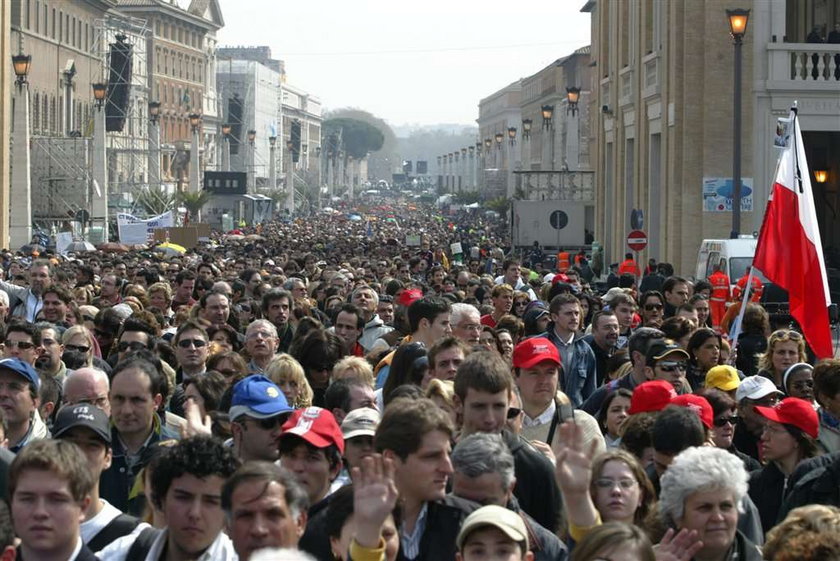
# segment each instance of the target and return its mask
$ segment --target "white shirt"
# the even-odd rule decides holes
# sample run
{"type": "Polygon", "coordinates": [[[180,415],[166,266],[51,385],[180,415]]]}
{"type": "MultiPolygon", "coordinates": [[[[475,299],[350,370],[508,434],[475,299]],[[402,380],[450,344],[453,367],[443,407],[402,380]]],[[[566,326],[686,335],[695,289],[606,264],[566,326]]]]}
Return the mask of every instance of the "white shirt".
{"type": "Polygon", "coordinates": [[[550,423],[555,414],[556,408],[556,402],[552,399],[548,407],[543,412],[533,419],[523,412],[523,426],[526,427],[539,426],[545,424],[550,423]]]}
{"type": "MultiPolygon", "coordinates": [[[[232,540],[221,530],[218,536],[202,555],[194,561],[237,561],[238,557],[233,547],[232,540]]],[[[118,539],[96,554],[100,561],[125,561],[128,552],[138,535],[133,534],[118,539]]],[[[164,530],[157,536],[144,560],[146,561],[159,561],[168,539],[168,531],[164,530]]]]}
{"type": "MultiPolygon", "coordinates": [[[[84,543],[87,544],[101,531],[116,518],[122,513],[121,511],[109,503],[105,500],[100,498],[99,500],[102,505],[102,508],[99,513],[89,520],[82,523],[80,527],[80,535],[84,543]]],[[[130,535],[138,534],[145,528],[150,526],[145,523],[140,523],[130,535]]]]}

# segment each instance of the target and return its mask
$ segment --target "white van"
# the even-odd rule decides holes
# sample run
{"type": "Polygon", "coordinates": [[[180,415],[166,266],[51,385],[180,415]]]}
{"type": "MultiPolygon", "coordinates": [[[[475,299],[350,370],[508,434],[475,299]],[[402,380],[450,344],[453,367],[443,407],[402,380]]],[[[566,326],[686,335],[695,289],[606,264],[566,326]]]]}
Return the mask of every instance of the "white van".
{"type": "MultiPolygon", "coordinates": [[[[699,280],[708,278],[714,271],[715,265],[720,264],[724,273],[728,275],[733,288],[738,280],[745,274],[747,267],[752,264],[757,244],[757,239],[751,235],[745,235],[735,239],[702,240],[698,255],[695,278],[699,280]]],[[[765,284],[768,280],[757,270],[753,273],[765,284]]]]}

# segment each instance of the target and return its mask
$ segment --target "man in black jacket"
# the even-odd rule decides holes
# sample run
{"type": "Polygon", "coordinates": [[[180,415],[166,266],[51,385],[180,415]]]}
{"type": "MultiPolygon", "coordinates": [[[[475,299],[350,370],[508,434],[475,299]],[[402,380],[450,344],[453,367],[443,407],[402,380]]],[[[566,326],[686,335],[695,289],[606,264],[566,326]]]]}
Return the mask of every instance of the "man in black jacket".
{"type": "Polygon", "coordinates": [[[569,557],[566,545],[554,534],[545,528],[520,508],[514,494],[514,489],[518,482],[514,474],[514,461],[513,456],[501,437],[495,434],[475,433],[460,440],[452,452],[452,461],[454,469],[452,491],[452,495],[484,505],[497,505],[517,513],[521,517],[529,536],[530,548],[534,555],[535,561],[564,561],[569,557]]]}
{"type": "Polygon", "coordinates": [[[820,504],[840,507],[840,452],[805,460],[793,473],[788,481],[789,491],[779,511],[778,520],[783,520],[792,509],[811,504],[820,504]]]}
{"type": "Polygon", "coordinates": [[[402,519],[400,525],[400,560],[451,561],[455,559],[457,534],[463,520],[478,505],[446,495],[447,482],[453,471],[449,455],[454,429],[447,414],[428,399],[397,398],[385,411],[374,438],[374,445],[377,451],[394,464],[394,480],[402,507],[402,519]]]}

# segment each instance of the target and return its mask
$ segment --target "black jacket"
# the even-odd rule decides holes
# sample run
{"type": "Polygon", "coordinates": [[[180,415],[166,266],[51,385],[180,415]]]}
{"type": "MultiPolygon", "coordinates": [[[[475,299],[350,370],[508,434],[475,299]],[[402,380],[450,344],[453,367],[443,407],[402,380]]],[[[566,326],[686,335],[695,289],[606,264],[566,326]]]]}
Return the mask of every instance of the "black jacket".
{"type": "Polygon", "coordinates": [[[542,526],[552,532],[558,531],[562,502],[561,495],[554,476],[554,467],[548,458],[531,446],[525,438],[503,430],[502,436],[514,458],[516,483],[514,490],[514,494],[521,508],[538,522],[542,526]]]}
{"type": "Polygon", "coordinates": [[[819,504],[840,507],[840,453],[834,453],[820,458],[816,458],[803,463],[794,473],[793,477],[800,476],[797,482],[792,482],[792,487],[778,514],[778,520],[782,519],[794,508],[810,504],[819,504]],[[813,468],[802,475],[803,471],[813,466],[813,468]]]}
{"type": "Polygon", "coordinates": [[[786,478],[774,462],[770,462],[759,470],[750,473],[749,486],[749,494],[758,509],[762,526],[765,533],[769,531],[776,523],[777,517],[782,504],[786,485],[786,478]]]}
{"type": "MultiPolygon", "coordinates": [[[[413,561],[454,561],[456,552],[456,539],[464,519],[472,512],[482,505],[451,496],[446,496],[443,500],[429,503],[427,513],[425,529],[420,541],[419,554],[413,561]]],[[[396,561],[412,561],[405,557],[401,548],[396,561]]]]}
{"type": "Polygon", "coordinates": [[[569,554],[566,544],[562,541],[553,533],[537,523],[533,518],[519,508],[518,504],[514,498],[508,506],[509,509],[519,513],[524,522],[528,533],[530,548],[534,555],[534,561],[567,561],[569,554]]]}
{"type": "MultiPolygon", "coordinates": [[[[83,544],[78,554],[73,561],[100,561],[89,548],[83,544]]],[[[25,560],[19,545],[16,550],[16,555],[15,559],[18,561],[22,561],[25,560]]],[[[36,561],[35,559],[30,561],[36,561]]]]}
{"type": "Polygon", "coordinates": [[[742,419],[739,418],[738,422],[737,422],[733,439],[733,444],[737,450],[759,461],[759,454],[758,447],[759,439],[751,434],[744,424],[742,419]]]}
{"type": "Polygon", "coordinates": [[[334,557],[331,549],[329,537],[327,531],[327,513],[329,504],[333,495],[329,495],[309,508],[307,522],[305,531],[299,542],[299,549],[308,553],[320,561],[333,561],[334,557]]]}

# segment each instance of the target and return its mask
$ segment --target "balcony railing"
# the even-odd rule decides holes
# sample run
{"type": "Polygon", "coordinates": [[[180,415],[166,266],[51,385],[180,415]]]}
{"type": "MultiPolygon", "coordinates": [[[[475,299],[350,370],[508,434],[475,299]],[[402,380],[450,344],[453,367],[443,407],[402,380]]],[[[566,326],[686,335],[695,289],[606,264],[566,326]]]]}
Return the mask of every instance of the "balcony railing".
{"type": "Polygon", "coordinates": [[[594,184],[594,172],[588,171],[571,171],[547,170],[545,171],[515,171],[517,189],[526,200],[557,200],[591,202],[595,201],[594,184]]]}
{"type": "Polygon", "coordinates": [[[782,43],[772,43],[767,46],[769,57],[769,75],[768,88],[787,88],[821,90],[836,90],[840,84],[840,44],[782,43]]]}

